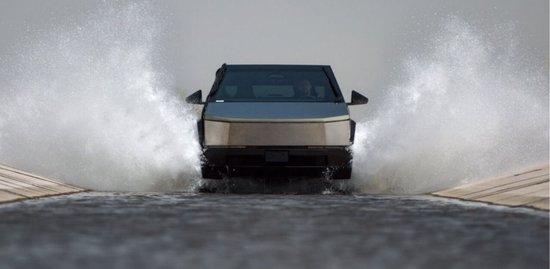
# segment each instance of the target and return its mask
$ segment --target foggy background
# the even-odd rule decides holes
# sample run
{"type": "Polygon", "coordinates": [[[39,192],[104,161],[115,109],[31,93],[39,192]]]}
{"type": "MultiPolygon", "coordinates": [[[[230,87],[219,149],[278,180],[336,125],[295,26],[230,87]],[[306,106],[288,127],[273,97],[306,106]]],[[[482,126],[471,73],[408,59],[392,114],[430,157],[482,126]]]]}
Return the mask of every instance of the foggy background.
{"type": "MultiPolygon", "coordinates": [[[[151,1],[151,6],[165,24],[161,53],[163,69],[172,76],[174,87],[187,93],[198,89],[209,90],[213,81],[215,70],[223,63],[255,63],[326,64],[331,65],[348,101],[351,90],[360,90],[371,99],[371,104],[353,109],[368,110],[379,106],[377,100],[401,74],[400,69],[404,58],[424,53],[428,48],[425,42],[447,16],[456,16],[472,25],[481,32],[490,33],[504,27],[511,27],[518,47],[522,53],[528,53],[548,69],[548,0],[469,0],[451,1],[429,0],[407,1],[332,1],[326,0],[304,1],[165,1],[151,1]]],[[[5,0],[0,2],[0,57],[10,53],[10,47],[17,46],[23,36],[61,24],[79,24],[89,15],[105,4],[101,1],[47,0],[5,0]]],[[[127,1],[105,1],[113,5],[124,6],[127,1]]]]}

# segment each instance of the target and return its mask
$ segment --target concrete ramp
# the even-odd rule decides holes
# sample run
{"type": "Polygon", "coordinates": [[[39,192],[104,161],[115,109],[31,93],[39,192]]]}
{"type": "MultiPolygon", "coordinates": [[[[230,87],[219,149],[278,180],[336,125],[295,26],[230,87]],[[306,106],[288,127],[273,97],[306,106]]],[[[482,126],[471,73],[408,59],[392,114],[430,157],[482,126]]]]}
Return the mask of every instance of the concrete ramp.
{"type": "Polygon", "coordinates": [[[432,193],[433,195],[443,197],[454,198],[463,200],[484,202],[488,203],[511,206],[533,207],[539,209],[549,210],[549,166],[545,165],[530,169],[511,175],[483,180],[457,187],[432,193]]]}
{"type": "Polygon", "coordinates": [[[86,190],[50,179],[32,174],[6,166],[0,164],[0,203],[40,197],[82,192],[86,190]]]}

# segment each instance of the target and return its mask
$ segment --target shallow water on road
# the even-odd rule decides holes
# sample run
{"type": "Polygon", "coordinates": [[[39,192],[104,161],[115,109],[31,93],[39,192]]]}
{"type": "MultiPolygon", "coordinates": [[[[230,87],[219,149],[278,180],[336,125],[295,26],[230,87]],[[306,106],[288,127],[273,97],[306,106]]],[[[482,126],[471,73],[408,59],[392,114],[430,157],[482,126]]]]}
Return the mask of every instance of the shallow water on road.
{"type": "Polygon", "coordinates": [[[175,267],[272,268],[290,267],[299,268],[365,268],[369,267],[476,268],[548,268],[549,219],[547,214],[527,209],[513,209],[420,196],[304,195],[273,195],[116,193],[97,193],[93,192],[0,205],[0,268],[31,268],[39,266],[53,268],[122,267],[145,268],[175,267]]]}

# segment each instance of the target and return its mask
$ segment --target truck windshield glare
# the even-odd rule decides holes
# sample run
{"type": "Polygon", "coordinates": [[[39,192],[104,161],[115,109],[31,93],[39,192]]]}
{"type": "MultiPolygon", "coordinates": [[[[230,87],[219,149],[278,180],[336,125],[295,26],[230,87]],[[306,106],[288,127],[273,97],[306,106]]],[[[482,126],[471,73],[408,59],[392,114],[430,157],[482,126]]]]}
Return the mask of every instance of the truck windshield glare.
{"type": "Polygon", "coordinates": [[[331,85],[328,77],[323,70],[289,69],[280,70],[276,69],[269,70],[227,70],[217,90],[209,101],[212,102],[334,102],[337,98],[331,85]]]}

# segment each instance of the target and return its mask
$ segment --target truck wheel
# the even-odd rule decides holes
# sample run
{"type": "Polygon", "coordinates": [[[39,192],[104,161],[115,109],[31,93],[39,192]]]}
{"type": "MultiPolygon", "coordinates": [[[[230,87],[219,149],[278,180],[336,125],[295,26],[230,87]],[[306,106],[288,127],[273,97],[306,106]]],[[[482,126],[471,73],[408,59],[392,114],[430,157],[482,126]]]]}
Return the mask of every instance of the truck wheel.
{"type": "Polygon", "coordinates": [[[351,178],[352,170],[352,164],[350,163],[344,166],[336,168],[332,175],[332,179],[349,179],[351,178]]]}
{"type": "Polygon", "coordinates": [[[222,173],[221,175],[220,170],[218,167],[205,165],[201,165],[201,170],[202,178],[205,179],[222,179],[222,173]]]}

